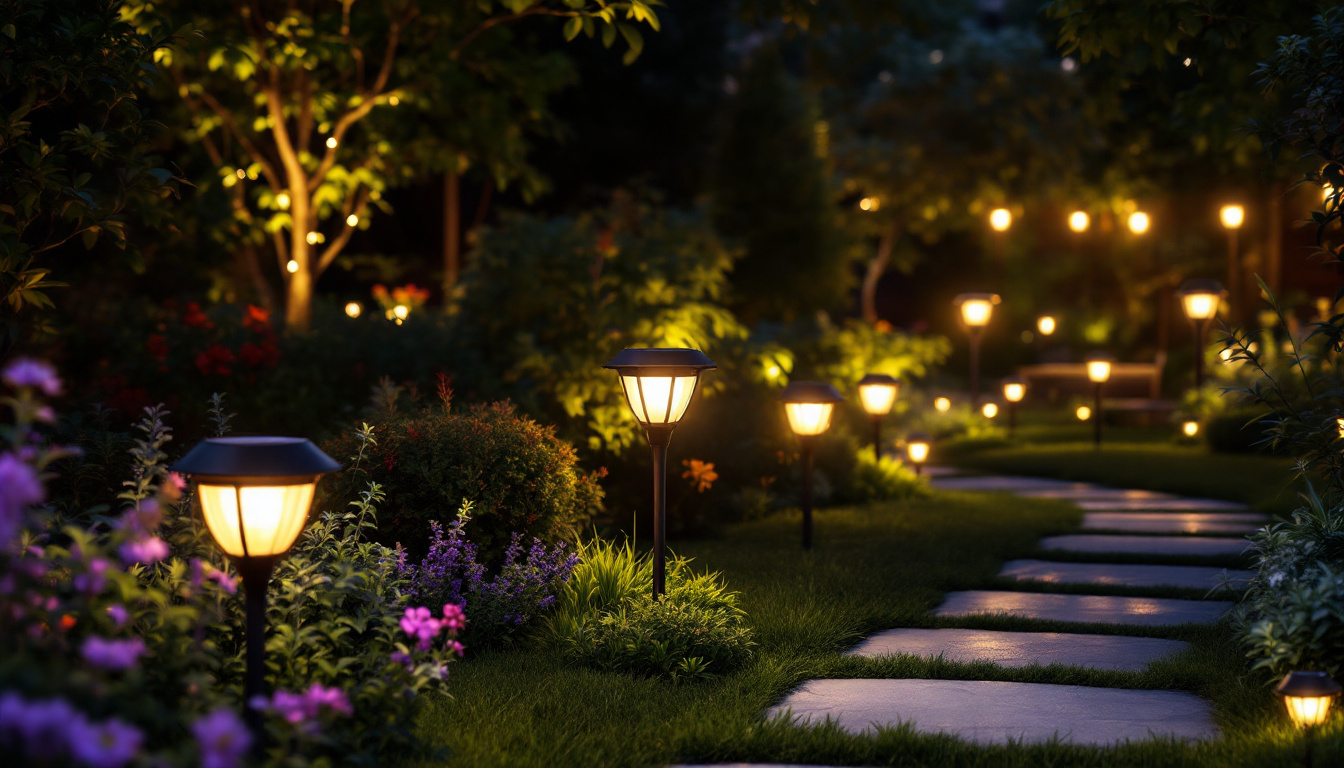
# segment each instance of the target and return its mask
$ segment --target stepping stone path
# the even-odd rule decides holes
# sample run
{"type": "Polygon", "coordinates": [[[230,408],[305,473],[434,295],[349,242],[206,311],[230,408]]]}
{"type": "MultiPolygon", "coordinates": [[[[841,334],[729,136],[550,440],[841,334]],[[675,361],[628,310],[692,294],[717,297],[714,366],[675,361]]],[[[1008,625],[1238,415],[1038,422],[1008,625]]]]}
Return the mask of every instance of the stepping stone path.
{"type": "MultiPolygon", "coordinates": [[[[907,679],[820,679],[804,682],[768,713],[802,723],[821,723],[828,718],[850,733],[871,732],[875,727],[908,723],[918,732],[953,734],[976,744],[1041,743],[1055,738],[1075,744],[1106,745],[1157,738],[1204,740],[1218,736],[1209,702],[1190,693],[990,681],[907,679]]],[[[1069,501],[1085,511],[1083,530],[1116,532],[1050,536],[1039,542],[1042,552],[1109,554],[1122,561],[1126,556],[1238,557],[1249,545],[1243,537],[1268,521],[1237,503],[1047,479],[997,476],[962,476],[939,472],[931,478],[936,488],[968,492],[996,492],[1069,501]]],[[[1108,671],[1142,671],[1149,663],[1183,651],[1186,643],[1164,639],[1098,634],[988,630],[969,628],[919,629],[905,628],[876,633],[848,653],[862,658],[906,654],[963,663],[979,661],[1010,667],[1059,664],[1108,671]]],[[[933,615],[973,623],[978,617],[1009,616],[1068,623],[1158,626],[1216,622],[1234,605],[1230,601],[1064,594],[1000,590],[974,590],[949,593],[933,615]]],[[[1222,583],[1224,569],[1199,565],[1157,565],[1055,562],[1045,557],[1007,562],[999,576],[1023,582],[1152,588],[1212,589],[1222,583]]],[[[1252,578],[1247,570],[1226,571],[1234,583],[1252,578]]]]}
{"type": "Polygon", "coordinates": [[[1064,563],[1035,560],[1016,560],[1007,562],[998,576],[1025,581],[1035,581],[1059,584],[1089,584],[1134,587],[1175,587],[1208,590],[1222,585],[1224,574],[1235,584],[1249,581],[1253,575],[1251,571],[1199,566],[1100,564],[1090,563],[1064,563]]]}

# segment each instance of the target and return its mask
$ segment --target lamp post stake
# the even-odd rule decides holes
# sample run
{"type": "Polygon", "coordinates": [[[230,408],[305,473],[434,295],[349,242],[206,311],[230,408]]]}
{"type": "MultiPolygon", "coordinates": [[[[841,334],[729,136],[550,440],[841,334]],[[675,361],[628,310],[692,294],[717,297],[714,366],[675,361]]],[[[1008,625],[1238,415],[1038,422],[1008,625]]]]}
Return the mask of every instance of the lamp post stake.
{"type": "Polygon", "coordinates": [[[979,370],[980,336],[981,330],[979,326],[972,326],[969,331],[970,357],[971,399],[972,409],[979,405],[979,370]]]}
{"type": "Polygon", "coordinates": [[[1093,412],[1094,428],[1094,444],[1096,448],[1100,449],[1102,441],[1102,391],[1103,383],[1098,381],[1095,385],[1095,404],[1093,412]]]}
{"type": "Polygon", "coordinates": [[[657,601],[665,592],[666,502],[667,451],[671,436],[672,429],[651,429],[647,431],[653,462],[654,524],[653,597],[657,601]]]}
{"type": "Polygon", "coordinates": [[[815,436],[799,436],[802,464],[802,545],[805,550],[812,549],[813,531],[813,477],[815,436]]]}
{"type": "Polygon", "coordinates": [[[245,642],[244,719],[253,735],[253,751],[255,755],[263,755],[264,743],[263,712],[252,705],[254,698],[267,696],[265,680],[265,638],[267,591],[274,564],[278,557],[234,557],[233,562],[241,578],[245,595],[245,642]]]}

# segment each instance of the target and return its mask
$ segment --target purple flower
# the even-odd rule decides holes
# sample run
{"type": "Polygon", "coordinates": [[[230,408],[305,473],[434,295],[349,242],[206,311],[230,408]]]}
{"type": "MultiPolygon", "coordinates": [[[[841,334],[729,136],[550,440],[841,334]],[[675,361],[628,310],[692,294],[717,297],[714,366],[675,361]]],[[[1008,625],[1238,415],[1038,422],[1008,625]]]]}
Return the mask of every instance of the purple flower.
{"type": "Polygon", "coordinates": [[[304,693],[294,693],[282,690],[276,691],[268,702],[262,696],[252,703],[254,707],[270,711],[280,715],[288,722],[295,725],[312,724],[319,716],[324,709],[348,716],[353,713],[353,709],[344,691],[334,687],[327,688],[315,682],[304,693]]]}
{"type": "Polygon", "coordinates": [[[20,388],[30,387],[39,388],[48,396],[55,396],[60,394],[61,388],[61,382],[56,373],[55,369],[50,364],[28,358],[18,358],[8,365],[0,376],[13,387],[20,388]]]}
{"type": "Polygon", "coordinates": [[[85,718],[62,698],[33,701],[26,701],[17,694],[10,692],[0,698],[0,743],[13,744],[16,740],[22,742],[28,756],[40,759],[54,758],[67,750],[69,729],[77,722],[82,722],[85,718]]]}
{"type": "Polygon", "coordinates": [[[68,734],[70,751],[82,764],[91,768],[121,768],[135,758],[139,752],[144,739],[143,733],[135,727],[115,718],[99,723],[91,723],[81,718],[71,723],[68,734]]]}
{"type": "Polygon", "coordinates": [[[134,667],[146,650],[143,640],[139,638],[119,639],[108,639],[96,636],[87,637],[81,647],[81,655],[86,662],[101,669],[116,671],[134,667]]]}
{"type": "Polygon", "coordinates": [[[242,720],[231,709],[219,708],[198,719],[192,724],[191,730],[200,748],[202,768],[236,768],[241,762],[251,745],[252,737],[242,720]]]}
{"type": "Polygon", "coordinates": [[[94,558],[87,563],[87,572],[74,576],[73,585],[78,590],[95,594],[102,591],[106,582],[105,573],[111,565],[110,561],[102,558],[94,558]]]}
{"type": "Polygon", "coordinates": [[[45,490],[37,473],[33,468],[11,453],[2,453],[0,457],[0,549],[7,549],[17,534],[23,520],[23,514],[28,506],[42,501],[45,497],[45,490]]]}
{"type": "Polygon", "coordinates": [[[118,527],[129,530],[136,534],[152,534],[157,530],[163,519],[163,513],[157,501],[151,498],[139,501],[136,506],[127,508],[123,514],[118,527]]]}
{"type": "Polygon", "coordinates": [[[303,697],[305,712],[309,718],[315,718],[321,709],[327,709],[348,716],[353,715],[353,709],[344,691],[335,687],[327,687],[314,683],[304,692],[303,697]]]}
{"type": "Polygon", "coordinates": [[[169,554],[169,548],[166,542],[157,537],[149,537],[129,540],[122,544],[118,551],[124,563],[128,566],[138,563],[151,564],[167,558],[169,554]]]}
{"type": "Polygon", "coordinates": [[[127,610],[122,604],[115,604],[107,607],[107,612],[118,629],[124,627],[127,623],[129,619],[129,615],[127,610]]]}

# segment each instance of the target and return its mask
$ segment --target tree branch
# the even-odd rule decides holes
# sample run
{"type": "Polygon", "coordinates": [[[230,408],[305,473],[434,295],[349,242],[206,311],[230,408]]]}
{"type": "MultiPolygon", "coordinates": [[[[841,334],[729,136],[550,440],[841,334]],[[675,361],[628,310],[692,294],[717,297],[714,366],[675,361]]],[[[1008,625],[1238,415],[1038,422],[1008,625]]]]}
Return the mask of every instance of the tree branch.
{"type": "MultiPolygon", "coordinates": [[[[355,231],[356,227],[342,221],[343,228],[341,232],[322,253],[317,263],[314,275],[320,275],[326,270],[347,244],[355,231]]],[[[354,205],[342,210],[347,218],[352,212],[357,215],[365,213],[368,199],[368,189],[362,186],[355,198],[354,205]]]]}
{"type": "Polygon", "coordinates": [[[486,31],[493,27],[514,22],[527,17],[541,15],[571,17],[578,15],[575,11],[563,11],[537,6],[518,13],[487,18],[462,38],[452,49],[449,54],[450,58],[455,59],[460,55],[461,50],[486,31]]]}

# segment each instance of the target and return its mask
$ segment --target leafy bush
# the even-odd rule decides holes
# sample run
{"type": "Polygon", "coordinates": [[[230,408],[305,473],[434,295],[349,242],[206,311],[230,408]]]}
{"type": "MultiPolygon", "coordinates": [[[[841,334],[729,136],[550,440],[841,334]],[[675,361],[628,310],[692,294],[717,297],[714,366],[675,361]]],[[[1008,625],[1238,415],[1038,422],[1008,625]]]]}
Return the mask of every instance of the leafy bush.
{"type": "Polygon", "coordinates": [[[637,555],[630,545],[621,546],[596,540],[580,547],[580,563],[561,593],[556,611],[548,616],[541,635],[569,659],[605,670],[666,677],[676,681],[700,679],[732,671],[750,659],[754,646],[744,612],[736,606],[738,594],[727,590],[717,573],[693,574],[689,559],[671,556],[667,564],[666,593],[657,601],[652,599],[652,554],[637,555]]]}
{"type": "Polygon", "coordinates": [[[437,521],[430,522],[433,534],[427,554],[418,565],[402,563],[399,570],[408,583],[407,596],[419,604],[434,605],[452,604],[462,606],[471,621],[464,640],[474,647],[505,639],[553,606],[558,592],[569,577],[578,560],[577,555],[568,553],[565,542],[560,541],[549,551],[539,539],[533,539],[524,559],[520,533],[514,533],[497,574],[487,581],[485,566],[477,561],[477,547],[465,536],[464,527],[471,517],[472,503],[464,502],[454,521],[449,525],[447,537],[437,521]]]}
{"type": "Polygon", "coordinates": [[[876,460],[869,449],[858,452],[855,468],[844,494],[846,500],[859,503],[875,501],[905,499],[927,495],[927,485],[908,465],[897,459],[885,455],[876,460]]]}
{"type": "MultiPolygon", "coordinates": [[[[47,366],[22,359],[5,369],[4,378],[18,393],[3,400],[17,421],[0,429],[0,602],[0,741],[7,754],[80,765],[121,767],[128,764],[236,766],[246,754],[250,737],[241,720],[245,612],[237,581],[167,465],[171,434],[160,408],[150,409],[131,448],[134,472],[116,501],[120,513],[84,515],[85,524],[53,528],[44,479],[69,452],[34,436],[33,428],[52,417],[36,393],[57,394],[61,385],[47,366]]],[[[372,526],[381,491],[372,486],[350,512],[325,514],[307,528],[294,550],[275,570],[268,603],[267,683],[276,693],[263,703],[269,742],[265,766],[368,765],[426,753],[411,728],[425,691],[441,686],[447,663],[461,648],[450,638],[461,626],[461,615],[451,606],[439,620],[425,608],[407,604],[393,551],[362,539],[372,526]]]]}
{"type": "Polygon", "coordinates": [[[363,461],[357,470],[336,476],[328,486],[330,498],[341,503],[351,501],[370,480],[383,488],[389,500],[376,536],[383,544],[400,544],[415,558],[423,557],[430,549],[430,521],[448,518],[465,501],[470,501],[474,512],[465,530],[488,568],[498,568],[515,534],[548,542],[574,538],[592,514],[600,509],[602,494],[596,475],[579,472],[574,447],[556,437],[553,429],[520,415],[508,402],[472,406],[461,412],[451,409],[451,391],[443,389],[441,407],[405,415],[387,414],[375,429],[376,439],[366,445],[347,434],[326,443],[327,452],[336,457],[354,456],[363,448],[363,461]]]}

